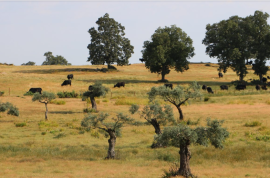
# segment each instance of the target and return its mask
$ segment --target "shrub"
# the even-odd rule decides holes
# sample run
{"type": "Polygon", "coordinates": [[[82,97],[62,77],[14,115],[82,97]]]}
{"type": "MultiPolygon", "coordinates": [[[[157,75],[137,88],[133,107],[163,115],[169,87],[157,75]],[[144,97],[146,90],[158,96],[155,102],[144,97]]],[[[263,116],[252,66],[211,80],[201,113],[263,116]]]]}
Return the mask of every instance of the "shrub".
{"type": "Polygon", "coordinates": [[[244,126],[249,127],[261,126],[261,122],[257,121],[254,121],[246,123],[245,124],[244,126]]]}
{"type": "Polygon", "coordinates": [[[43,132],[40,134],[45,135],[46,135],[47,132],[43,132]]]}
{"type": "Polygon", "coordinates": [[[16,123],[15,126],[18,127],[22,127],[26,126],[26,122],[21,122],[23,123],[16,123]]]}
{"type": "Polygon", "coordinates": [[[210,98],[211,97],[204,97],[204,102],[207,102],[210,98]]]}
{"type": "Polygon", "coordinates": [[[0,96],[3,96],[4,94],[4,92],[0,91],[0,96]]]}
{"type": "Polygon", "coordinates": [[[97,111],[95,109],[91,108],[84,108],[83,111],[85,113],[97,113],[97,111]]]}
{"type": "Polygon", "coordinates": [[[80,95],[77,93],[76,94],[74,90],[71,92],[66,92],[68,91],[64,92],[58,92],[57,94],[59,98],[76,98],[80,95]]]}
{"type": "Polygon", "coordinates": [[[53,138],[56,138],[58,139],[61,138],[68,136],[64,133],[59,133],[58,135],[53,138]]]}
{"type": "Polygon", "coordinates": [[[188,118],[187,125],[198,125],[200,121],[200,119],[199,119],[196,121],[192,121],[189,119],[188,118]]]}
{"type": "Polygon", "coordinates": [[[27,92],[23,95],[26,96],[31,96],[35,94],[30,91],[27,92]]]}
{"type": "Polygon", "coordinates": [[[50,103],[52,104],[61,105],[65,105],[66,103],[66,101],[62,100],[51,100],[50,103]]]}
{"type": "Polygon", "coordinates": [[[11,106],[13,107],[10,107],[9,112],[8,110],[7,114],[17,116],[19,116],[19,112],[18,108],[14,107],[16,106],[11,106]]]}
{"type": "Polygon", "coordinates": [[[208,63],[206,64],[204,65],[206,66],[210,66],[212,65],[208,63]]]}

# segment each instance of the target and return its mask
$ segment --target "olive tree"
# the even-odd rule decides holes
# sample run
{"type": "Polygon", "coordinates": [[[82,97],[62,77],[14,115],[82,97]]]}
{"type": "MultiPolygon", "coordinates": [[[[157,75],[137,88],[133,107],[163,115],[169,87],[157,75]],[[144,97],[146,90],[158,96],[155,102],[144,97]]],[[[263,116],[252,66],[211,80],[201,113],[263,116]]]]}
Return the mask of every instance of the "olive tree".
{"type": "Polygon", "coordinates": [[[48,92],[44,91],[43,90],[42,94],[41,94],[37,92],[33,95],[32,101],[39,101],[40,103],[44,103],[45,105],[46,110],[45,115],[45,120],[48,120],[48,116],[47,118],[48,113],[48,109],[47,104],[52,100],[56,98],[55,94],[53,93],[48,92]]]}
{"type": "Polygon", "coordinates": [[[158,97],[162,98],[164,101],[169,102],[174,105],[177,109],[179,113],[179,119],[182,120],[184,119],[184,116],[181,108],[181,104],[182,105],[190,99],[202,98],[202,94],[200,91],[200,85],[195,81],[187,87],[182,86],[178,85],[175,88],[171,89],[167,87],[163,86],[156,87],[152,87],[150,92],[148,93],[149,101],[151,102],[158,97]]]}
{"type": "Polygon", "coordinates": [[[93,86],[92,84],[91,87],[89,87],[90,90],[83,93],[83,98],[90,98],[92,106],[92,110],[93,109],[97,110],[97,105],[95,99],[96,97],[105,96],[108,92],[109,90],[110,89],[102,85],[102,83],[98,81],[96,81],[93,86]]]}
{"type": "Polygon", "coordinates": [[[207,127],[198,127],[194,129],[182,124],[175,126],[169,127],[165,127],[162,134],[157,135],[156,140],[164,145],[171,146],[169,145],[179,148],[180,162],[180,166],[176,174],[186,177],[194,177],[191,172],[189,162],[191,158],[191,153],[189,147],[192,143],[199,145],[208,146],[209,143],[216,148],[223,148],[223,143],[229,135],[229,133],[226,129],[221,127],[223,121],[213,120],[207,119],[207,127]]]}
{"type": "Polygon", "coordinates": [[[161,74],[162,78],[161,81],[165,81],[165,75],[170,73],[170,69],[174,69],[178,72],[183,72],[189,69],[189,63],[188,59],[192,58],[195,54],[194,51],[194,47],[192,46],[193,40],[180,28],[173,25],[171,27],[167,27],[163,28],[159,27],[151,37],[151,41],[145,41],[143,47],[142,53],[145,63],[145,67],[151,71],[151,73],[156,73],[161,74]]]}
{"type": "Polygon", "coordinates": [[[121,129],[125,123],[132,123],[132,119],[129,118],[121,113],[117,114],[116,117],[113,117],[109,119],[109,114],[105,113],[101,113],[98,115],[94,115],[90,113],[86,116],[84,118],[81,122],[81,126],[90,129],[99,129],[105,131],[105,133],[109,135],[108,143],[109,143],[108,153],[106,158],[104,159],[114,159],[115,157],[115,152],[116,138],[121,135],[121,129]],[[111,120],[111,122],[108,122],[108,120],[111,120]]]}
{"type": "MultiPolygon", "coordinates": [[[[176,124],[173,113],[173,109],[168,105],[164,105],[163,108],[159,103],[155,102],[145,106],[144,107],[141,112],[140,110],[139,112],[139,106],[135,104],[132,105],[129,110],[131,114],[139,113],[137,114],[139,114],[141,118],[145,119],[147,121],[143,124],[150,124],[154,127],[156,135],[157,134],[161,134],[162,132],[160,126],[164,126],[168,124],[169,123],[176,124]]],[[[151,147],[153,148],[162,147],[162,145],[154,142],[151,147]]]]}

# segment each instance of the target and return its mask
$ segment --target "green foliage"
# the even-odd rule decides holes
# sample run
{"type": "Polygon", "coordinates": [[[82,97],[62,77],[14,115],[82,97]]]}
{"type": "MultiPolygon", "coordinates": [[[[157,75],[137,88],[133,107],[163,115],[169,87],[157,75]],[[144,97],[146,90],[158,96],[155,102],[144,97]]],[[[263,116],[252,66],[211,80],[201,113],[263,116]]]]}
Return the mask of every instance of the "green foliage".
{"type": "Polygon", "coordinates": [[[39,101],[43,103],[43,102],[48,103],[52,100],[56,98],[55,94],[53,93],[48,92],[44,91],[43,90],[42,94],[41,94],[37,92],[33,95],[32,101],[39,101]]]}
{"type": "Polygon", "coordinates": [[[18,127],[22,127],[26,126],[26,122],[21,122],[23,123],[16,123],[15,126],[18,127]]]}
{"type": "Polygon", "coordinates": [[[35,62],[29,61],[29,62],[21,64],[21,65],[34,66],[35,64],[35,62]]]}
{"type": "Polygon", "coordinates": [[[200,121],[200,119],[197,119],[197,121],[191,121],[189,118],[187,121],[187,125],[198,125],[200,121]]]}
{"type": "Polygon", "coordinates": [[[223,20],[218,23],[210,24],[206,25],[206,35],[202,43],[206,45],[206,53],[211,57],[217,57],[219,64],[219,71],[223,70],[224,74],[230,66],[237,74],[240,78],[241,82],[248,72],[245,64],[248,59],[255,59],[255,64],[253,65],[253,69],[255,74],[260,76],[260,80],[263,74],[264,76],[269,68],[266,65],[266,60],[268,60],[270,56],[270,27],[267,23],[267,19],[269,15],[260,11],[255,11],[254,15],[243,18],[236,16],[232,16],[227,20],[223,20]]]}
{"type": "Polygon", "coordinates": [[[210,97],[206,97],[208,96],[204,97],[204,102],[205,102],[209,101],[210,97]]]}
{"type": "Polygon", "coordinates": [[[66,91],[62,92],[58,92],[57,94],[59,98],[76,98],[80,95],[73,90],[72,92],[68,92],[66,91]]]}
{"type": "Polygon", "coordinates": [[[43,65],[71,65],[64,57],[60,56],[57,55],[56,57],[51,54],[53,53],[49,51],[45,53],[44,56],[46,56],[46,60],[41,64],[43,65]]]}
{"type": "Polygon", "coordinates": [[[83,111],[85,113],[97,113],[97,111],[95,109],[91,108],[84,108],[83,111]]]}
{"type": "Polygon", "coordinates": [[[62,100],[52,100],[48,103],[52,104],[61,105],[65,105],[66,103],[66,101],[62,100]]]}
{"type": "Polygon", "coordinates": [[[3,96],[4,94],[4,92],[2,91],[0,91],[0,96],[3,96]]]}
{"type": "Polygon", "coordinates": [[[151,41],[145,41],[143,47],[142,53],[146,68],[150,70],[152,74],[153,73],[157,73],[162,75],[162,81],[165,80],[165,75],[170,73],[170,69],[174,68],[178,72],[183,72],[189,69],[189,64],[188,59],[192,58],[195,54],[194,51],[194,47],[192,46],[193,40],[180,28],[173,25],[171,27],[167,27],[163,28],[159,27],[151,37],[151,41]]]}
{"type": "Polygon", "coordinates": [[[91,91],[87,91],[83,93],[83,98],[89,98],[87,97],[93,98],[91,97],[95,98],[94,97],[106,96],[106,95],[110,90],[110,89],[102,85],[103,84],[99,81],[96,81],[92,87],[91,91]]]}
{"type": "Polygon", "coordinates": [[[29,91],[25,93],[24,96],[33,96],[35,94],[33,92],[29,91]]]}
{"type": "Polygon", "coordinates": [[[8,102],[4,103],[1,103],[0,101],[0,112],[4,112],[7,111],[7,114],[17,116],[19,116],[19,110],[20,109],[16,108],[16,106],[12,106],[14,105],[8,102]]]}
{"type": "Polygon", "coordinates": [[[93,27],[88,31],[91,36],[91,42],[88,46],[90,57],[87,59],[94,65],[98,65],[106,63],[109,65],[115,62],[120,66],[125,65],[129,63],[128,59],[130,58],[134,48],[130,43],[130,40],[124,37],[125,33],[125,27],[123,26],[112,18],[109,18],[109,14],[106,13],[103,17],[100,17],[96,23],[98,26],[98,31],[93,27]]]}
{"type": "Polygon", "coordinates": [[[245,123],[244,127],[245,126],[248,127],[252,127],[261,126],[262,123],[258,121],[253,121],[245,123]]]}
{"type": "Polygon", "coordinates": [[[88,115],[84,117],[84,118],[81,122],[81,126],[88,129],[93,129],[97,128],[102,130],[106,132],[109,132],[109,130],[114,131],[112,132],[116,133],[116,136],[120,136],[121,134],[121,127],[123,127],[123,124],[126,123],[132,123],[133,120],[126,116],[121,113],[119,113],[115,116],[117,117],[112,117],[110,120],[113,122],[107,122],[109,115],[108,113],[101,113],[98,115],[94,115],[90,113],[88,115]]]}
{"type": "Polygon", "coordinates": [[[208,119],[207,123],[207,127],[198,127],[194,129],[192,129],[185,125],[181,124],[177,125],[179,126],[165,127],[162,134],[156,136],[157,143],[158,142],[163,144],[161,145],[169,145],[180,148],[180,145],[185,145],[190,144],[192,143],[201,145],[206,146],[210,143],[217,148],[223,148],[223,144],[222,144],[229,135],[229,133],[226,129],[221,127],[223,121],[212,120],[208,119]]]}

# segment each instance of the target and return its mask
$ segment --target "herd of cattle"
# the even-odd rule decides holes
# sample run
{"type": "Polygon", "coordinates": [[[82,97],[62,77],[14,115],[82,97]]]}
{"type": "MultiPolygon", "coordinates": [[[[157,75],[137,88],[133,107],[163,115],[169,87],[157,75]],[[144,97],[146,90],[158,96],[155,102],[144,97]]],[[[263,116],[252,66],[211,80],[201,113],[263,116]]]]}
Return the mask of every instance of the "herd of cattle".
{"type": "MultiPolygon", "coordinates": [[[[270,79],[270,78],[268,75],[267,78],[263,77],[262,79],[263,85],[256,85],[255,88],[257,90],[261,90],[259,89],[266,90],[267,90],[267,84],[266,86],[267,79],[270,79]]],[[[68,80],[64,80],[64,81],[61,85],[61,86],[70,85],[71,87],[71,79],[73,79],[73,74],[68,74],[70,75],[67,75],[68,80]]],[[[41,94],[42,90],[42,88],[30,88],[29,91],[33,93],[35,93],[37,92],[41,94]]],[[[242,90],[246,89],[246,84],[239,84],[234,88],[237,90],[242,90]]],[[[208,93],[214,93],[211,87],[204,85],[202,87],[203,90],[207,90],[208,93]]],[[[121,87],[125,87],[125,82],[119,82],[114,85],[114,89],[116,87],[120,88],[121,87]]],[[[220,88],[222,90],[228,90],[230,86],[226,85],[221,85],[220,88]]],[[[168,87],[172,89],[173,89],[173,84],[169,83],[167,83],[163,85],[167,88],[168,87]]],[[[223,77],[223,75],[220,71],[218,74],[219,79],[223,77]]],[[[91,92],[92,88],[92,85],[91,84],[88,88],[91,92]]]]}

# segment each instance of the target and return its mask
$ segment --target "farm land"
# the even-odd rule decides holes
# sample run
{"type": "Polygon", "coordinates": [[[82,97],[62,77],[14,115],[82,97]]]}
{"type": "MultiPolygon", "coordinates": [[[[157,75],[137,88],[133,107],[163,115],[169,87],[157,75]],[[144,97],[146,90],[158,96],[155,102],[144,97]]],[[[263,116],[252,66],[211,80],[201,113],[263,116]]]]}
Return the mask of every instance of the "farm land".
{"type": "MultiPolygon", "coordinates": [[[[113,116],[120,112],[127,115],[131,104],[138,104],[142,106],[148,103],[148,93],[153,86],[159,86],[164,84],[156,82],[162,77],[148,71],[143,64],[133,64],[129,66],[116,66],[118,70],[104,73],[94,70],[105,66],[0,66],[0,91],[6,92],[0,98],[0,102],[10,102],[20,110],[20,117],[11,116],[0,112],[0,177],[6,178],[17,177],[23,178],[74,177],[135,178],[153,178],[162,177],[164,170],[169,170],[174,163],[179,164],[178,148],[170,147],[154,149],[150,148],[155,134],[154,129],[151,125],[141,126],[124,126],[122,132],[122,137],[118,137],[116,143],[116,160],[104,160],[107,154],[108,144],[108,139],[96,130],[87,131],[81,130],[81,122],[85,115],[82,109],[92,106],[80,98],[56,98],[55,101],[65,101],[60,104],[48,103],[48,121],[45,121],[44,116],[45,109],[44,104],[37,102],[32,102],[32,96],[23,96],[30,88],[41,87],[43,91],[47,91],[55,93],[64,91],[82,93],[92,84],[96,81],[100,81],[111,90],[105,97],[96,98],[98,112],[106,112],[113,116]],[[71,86],[61,86],[62,82],[67,79],[67,75],[72,73],[74,77],[71,86]],[[124,81],[126,84],[125,88],[113,88],[114,84],[124,81]],[[26,123],[25,127],[15,127],[20,123],[26,123]]],[[[189,120],[193,122],[199,120],[199,124],[190,127],[205,126],[207,118],[225,120],[223,125],[231,134],[224,144],[224,149],[216,149],[212,146],[207,147],[191,145],[190,149],[192,156],[190,163],[191,172],[200,178],[231,177],[235,178],[250,177],[266,178],[270,176],[270,91],[256,91],[255,85],[247,85],[247,89],[242,91],[236,91],[232,84],[227,91],[223,91],[218,87],[223,84],[230,85],[230,81],[239,80],[234,71],[229,70],[222,78],[218,78],[217,64],[211,64],[207,66],[199,63],[190,65],[190,69],[183,73],[178,73],[172,70],[165,78],[175,86],[180,85],[188,86],[192,81],[196,81],[201,85],[205,84],[213,89],[214,95],[202,90],[204,95],[202,99],[192,100],[182,108],[185,118],[185,122],[189,120]]],[[[249,73],[244,79],[258,79],[249,65],[249,73]]],[[[178,113],[173,105],[175,119],[179,118],[178,113]]],[[[133,115],[136,120],[145,121],[138,116],[133,115]]],[[[163,104],[170,104],[163,101],[159,100],[163,104]]]]}

